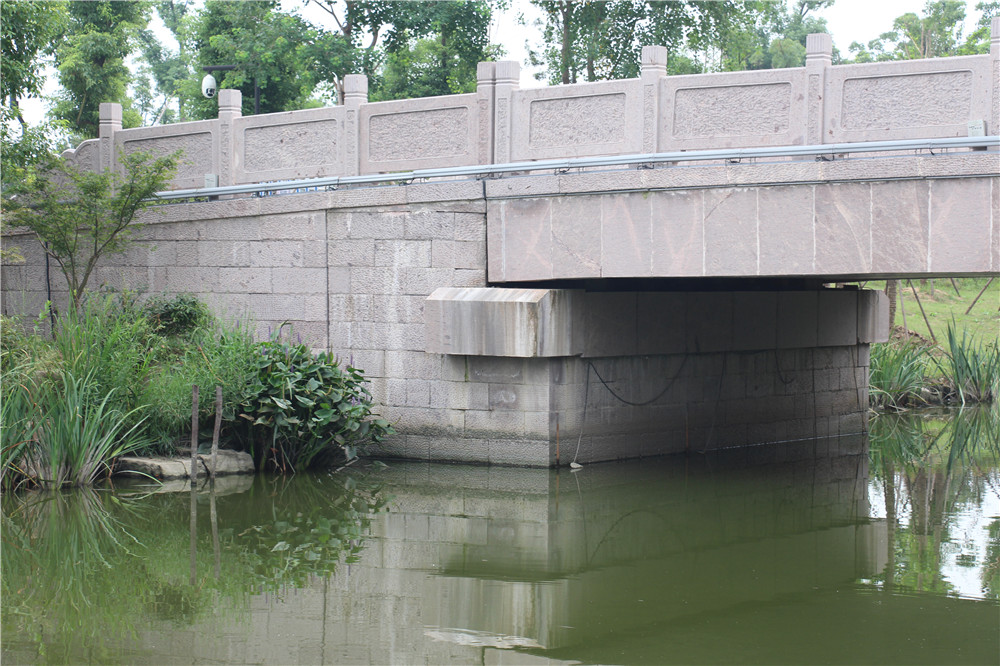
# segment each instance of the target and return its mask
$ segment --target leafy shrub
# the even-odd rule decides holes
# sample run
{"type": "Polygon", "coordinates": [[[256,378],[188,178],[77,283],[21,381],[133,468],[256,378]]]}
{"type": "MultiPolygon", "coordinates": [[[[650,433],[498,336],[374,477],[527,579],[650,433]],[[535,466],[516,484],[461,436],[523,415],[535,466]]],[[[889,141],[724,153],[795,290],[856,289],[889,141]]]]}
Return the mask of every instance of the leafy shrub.
{"type": "Polygon", "coordinates": [[[242,416],[250,422],[245,440],[258,464],[269,464],[278,469],[302,469],[339,450],[352,458],[356,448],[379,441],[392,432],[388,422],[372,415],[372,399],[366,388],[362,371],[349,366],[343,368],[333,356],[325,352],[313,354],[305,344],[290,344],[279,339],[260,344],[256,366],[257,376],[242,416]]]}
{"type": "Polygon", "coordinates": [[[208,307],[193,295],[188,293],[183,293],[172,297],[158,296],[151,298],[145,302],[143,309],[155,332],[164,335],[180,335],[188,333],[198,328],[210,325],[213,319],[212,315],[208,307]]]}

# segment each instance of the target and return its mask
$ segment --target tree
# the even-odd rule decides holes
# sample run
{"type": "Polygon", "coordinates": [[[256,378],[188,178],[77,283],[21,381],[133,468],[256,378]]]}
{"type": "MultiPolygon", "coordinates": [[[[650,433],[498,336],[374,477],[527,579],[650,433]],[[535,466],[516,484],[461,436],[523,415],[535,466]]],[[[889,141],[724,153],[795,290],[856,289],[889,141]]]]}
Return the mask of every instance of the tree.
{"type": "Polygon", "coordinates": [[[315,43],[328,51],[328,58],[315,57],[317,74],[336,88],[339,102],[343,99],[343,76],[349,73],[362,73],[368,76],[370,96],[373,100],[393,99],[471,91],[475,89],[477,63],[481,61],[495,59],[499,52],[498,47],[489,45],[489,28],[494,8],[503,6],[504,0],[467,0],[448,2],[425,1],[399,2],[378,0],[310,0],[314,5],[323,9],[334,19],[338,32],[322,33],[315,43]]]}
{"type": "Polygon", "coordinates": [[[489,44],[489,27],[492,15],[491,7],[486,2],[437,2],[411,7],[408,28],[396,33],[391,47],[387,47],[384,66],[371,95],[372,100],[396,99],[472,92],[477,88],[477,62],[495,59],[500,49],[489,44]],[[415,40],[408,38],[411,32],[415,34],[424,34],[429,36],[415,40]]]}
{"type": "Polygon", "coordinates": [[[127,88],[132,76],[125,61],[135,47],[139,32],[147,26],[149,15],[149,3],[133,1],[121,2],[103,0],[94,2],[68,2],[69,26],[65,39],[56,49],[56,61],[62,90],[53,109],[53,115],[64,120],[83,138],[97,137],[99,122],[99,105],[103,102],[117,102],[123,106],[123,127],[133,127],[141,124],[141,118],[132,108],[127,88]]]}
{"type": "Polygon", "coordinates": [[[132,224],[137,213],[151,205],[154,194],[164,188],[176,170],[179,154],[154,159],[147,152],[121,155],[122,173],[79,171],[57,157],[46,168],[34,170],[22,181],[3,194],[7,216],[13,224],[26,227],[36,235],[50,257],[57,263],[67,282],[73,305],[78,306],[93,272],[102,257],[124,252],[132,241],[137,225],[132,224]]]}
{"type": "Polygon", "coordinates": [[[260,90],[260,113],[267,113],[304,108],[317,82],[311,62],[305,58],[305,45],[315,37],[315,30],[310,24],[297,16],[280,12],[277,2],[246,2],[210,1],[193,17],[189,49],[195,56],[195,78],[189,79],[185,85],[186,97],[191,100],[192,115],[197,118],[211,118],[217,116],[217,102],[203,98],[200,93],[200,81],[204,73],[201,68],[205,66],[235,66],[235,70],[215,73],[221,88],[234,88],[242,91],[244,116],[253,114],[255,80],[260,90]]]}
{"type": "Polygon", "coordinates": [[[179,52],[172,52],[163,46],[150,29],[140,31],[138,38],[142,61],[133,85],[137,109],[146,125],[165,124],[185,119],[187,100],[182,94],[182,82],[193,78],[192,64],[187,49],[190,6],[187,2],[166,0],[155,5],[157,13],[179,44],[179,52]],[[177,104],[176,113],[172,105],[175,99],[177,104]]]}
{"type": "Polygon", "coordinates": [[[994,0],[990,2],[980,1],[974,8],[981,13],[975,28],[958,51],[958,55],[973,55],[990,53],[991,23],[992,18],[1000,15],[1000,1],[994,0]]]}
{"type": "MultiPolygon", "coordinates": [[[[637,77],[640,72],[641,46],[652,44],[664,45],[674,54],[678,54],[677,62],[682,71],[724,68],[721,63],[709,62],[713,50],[721,54],[720,47],[727,37],[743,34],[761,18],[777,11],[778,3],[737,0],[670,2],[647,0],[608,0],[604,2],[581,2],[573,0],[531,0],[543,13],[543,47],[528,54],[532,64],[547,66],[545,75],[551,84],[637,77]],[[706,54],[701,64],[690,54],[706,54]]],[[[668,72],[681,74],[669,59],[668,72]]]]}
{"type": "Polygon", "coordinates": [[[855,62],[865,62],[943,57],[957,55],[962,44],[961,38],[965,16],[965,2],[961,0],[933,0],[925,5],[923,18],[912,12],[901,15],[894,20],[892,29],[864,45],[857,42],[852,43],[849,48],[855,55],[855,62]]]}
{"type": "Polygon", "coordinates": [[[15,179],[20,171],[47,154],[49,145],[44,128],[32,128],[25,122],[19,105],[23,99],[40,96],[43,83],[43,58],[52,54],[54,43],[65,29],[66,19],[65,5],[60,3],[24,1],[0,3],[0,104],[0,120],[2,124],[2,161],[0,175],[5,183],[15,179]]]}

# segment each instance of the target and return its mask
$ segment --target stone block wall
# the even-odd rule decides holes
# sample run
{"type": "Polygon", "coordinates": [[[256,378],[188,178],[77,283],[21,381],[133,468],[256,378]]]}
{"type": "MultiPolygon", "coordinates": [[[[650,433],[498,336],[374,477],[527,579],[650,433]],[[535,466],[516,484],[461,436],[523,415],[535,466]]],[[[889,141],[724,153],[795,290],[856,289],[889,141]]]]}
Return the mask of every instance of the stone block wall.
{"type": "MultiPolygon", "coordinates": [[[[101,266],[92,284],[162,293],[190,292],[205,300],[219,314],[232,319],[251,317],[259,339],[290,323],[293,334],[365,371],[380,413],[394,423],[399,433],[383,444],[381,455],[421,459],[536,466],[612,459],[862,431],[867,398],[867,344],[881,338],[883,306],[872,292],[841,290],[771,292],[605,292],[503,289],[487,287],[486,206],[481,181],[458,181],[161,206],[145,212],[144,243],[101,266]],[[539,309],[509,320],[509,329],[500,330],[488,307],[504,307],[511,294],[538,293],[518,307],[539,309]],[[439,293],[458,294],[458,300],[427,300],[439,293]],[[456,320],[450,306],[458,303],[469,310],[456,320]],[[508,350],[509,340],[534,341],[508,350]],[[523,336],[517,327],[539,323],[523,336]],[[492,345],[475,347],[467,335],[492,345]],[[444,334],[452,337],[451,349],[441,344],[444,334]]],[[[15,233],[4,240],[25,250],[26,264],[3,266],[3,312],[34,314],[48,296],[40,247],[15,233]]],[[[49,280],[56,303],[66,303],[61,276],[51,269],[49,280]]]]}

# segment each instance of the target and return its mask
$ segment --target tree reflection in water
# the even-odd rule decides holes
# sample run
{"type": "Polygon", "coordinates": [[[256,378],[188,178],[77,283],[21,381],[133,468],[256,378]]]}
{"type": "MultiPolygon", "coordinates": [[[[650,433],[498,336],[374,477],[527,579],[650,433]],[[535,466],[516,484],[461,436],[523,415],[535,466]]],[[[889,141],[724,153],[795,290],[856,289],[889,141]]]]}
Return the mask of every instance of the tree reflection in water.
{"type": "Polygon", "coordinates": [[[1000,409],[982,407],[951,411],[918,412],[873,416],[870,426],[872,484],[876,492],[882,495],[887,526],[886,566],[882,575],[875,580],[888,591],[924,591],[950,595],[994,599],[1000,598],[1000,518],[983,513],[985,494],[1000,499],[1000,409]],[[963,578],[958,568],[982,567],[978,590],[956,586],[956,578],[963,578]],[[968,520],[990,523],[967,530],[968,520]]]}
{"type": "Polygon", "coordinates": [[[195,625],[203,613],[227,609],[238,614],[261,591],[278,592],[333,573],[341,563],[353,561],[364,548],[371,517],[387,503],[379,485],[366,475],[341,475],[297,475],[293,490],[286,478],[272,477],[245,478],[242,492],[226,495],[207,482],[190,494],[84,488],[72,491],[7,494],[2,499],[2,623],[6,650],[15,649],[20,659],[31,653],[35,662],[115,661],[122,640],[147,627],[151,619],[178,625],[195,625]]]}

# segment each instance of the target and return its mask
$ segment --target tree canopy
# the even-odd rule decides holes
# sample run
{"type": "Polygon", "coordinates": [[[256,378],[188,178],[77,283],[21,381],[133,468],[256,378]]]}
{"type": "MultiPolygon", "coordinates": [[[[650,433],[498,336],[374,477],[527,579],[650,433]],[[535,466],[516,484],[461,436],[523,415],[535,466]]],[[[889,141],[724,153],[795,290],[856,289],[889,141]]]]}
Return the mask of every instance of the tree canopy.
{"type": "Polygon", "coordinates": [[[924,7],[922,17],[911,11],[896,18],[891,29],[865,44],[854,42],[849,47],[856,63],[980,54],[989,52],[991,18],[1000,14],[1000,2],[995,0],[990,2],[982,1],[975,6],[981,14],[975,30],[963,40],[964,22],[966,18],[966,3],[961,0],[928,0],[924,7]]]}

